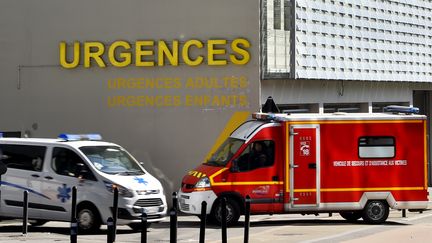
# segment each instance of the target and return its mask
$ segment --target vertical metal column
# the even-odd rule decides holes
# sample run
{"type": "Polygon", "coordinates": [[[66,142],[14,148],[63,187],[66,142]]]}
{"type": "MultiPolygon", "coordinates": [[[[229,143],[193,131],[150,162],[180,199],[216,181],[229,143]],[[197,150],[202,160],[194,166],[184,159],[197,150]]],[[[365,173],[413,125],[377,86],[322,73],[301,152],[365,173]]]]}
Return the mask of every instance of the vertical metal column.
{"type": "Polygon", "coordinates": [[[113,216],[112,221],[113,219],[113,223],[112,238],[114,242],[116,238],[116,226],[118,214],[118,189],[116,186],[114,189],[113,210],[113,216]]]}
{"type": "Polygon", "coordinates": [[[244,238],[244,243],[248,243],[249,241],[249,237],[250,219],[250,207],[251,199],[249,195],[247,195],[245,199],[245,221],[244,238]]]}
{"type": "Polygon", "coordinates": [[[226,213],[226,199],[224,196],[221,200],[221,218],[222,236],[222,243],[227,243],[227,230],[226,213]]]}
{"type": "Polygon", "coordinates": [[[114,235],[114,221],[112,217],[109,217],[107,220],[107,243],[113,243],[115,241],[113,237],[114,235]]]}
{"type": "Polygon", "coordinates": [[[28,192],[26,189],[23,193],[23,223],[22,232],[25,236],[27,234],[28,230],[28,192]]]}
{"type": "Polygon", "coordinates": [[[176,243],[177,241],[177,213],[174,207],[172,207],[169,213],[170,215],[170,243],[176,243]]]}
{"type": "Polygon", "coordinates": [[[200,220],[201,218],[200,226],[200,230],[199,243],[204,243],[205,241],[205,236],[206,220],[206,216],[207,204],[204,200],[201,204],[201,213],[200,220]]]}
{"type": "Polygon", "coordinates": [[[147,243],[147,214],[145,212],[143,207],[143,209],[141,217],[141,243],[147,243]]]}

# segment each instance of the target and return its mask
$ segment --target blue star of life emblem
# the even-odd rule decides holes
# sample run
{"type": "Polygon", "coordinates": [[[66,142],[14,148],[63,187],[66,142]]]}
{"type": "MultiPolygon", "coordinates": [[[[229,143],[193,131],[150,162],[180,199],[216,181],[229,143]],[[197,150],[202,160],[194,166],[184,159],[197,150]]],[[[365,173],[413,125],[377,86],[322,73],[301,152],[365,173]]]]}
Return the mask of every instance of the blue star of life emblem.
{"type": "Polygon", "coordinates": [[[71,198],[70,192],[71,194],[71,189],[69,186],[68,188],[66,184],[63,184],[63,187],[58,187],[58,189],[57,189],[59,193],[57,196],[57,198],[61,200],[61,202],[65,203],[65,202],[71,198]]]}
{"type": "Polygon", "coordinates": [[[137,183],[147,185],[148,183],[145,179],[137,177],[134,177],[134,179],[137,183]]]}

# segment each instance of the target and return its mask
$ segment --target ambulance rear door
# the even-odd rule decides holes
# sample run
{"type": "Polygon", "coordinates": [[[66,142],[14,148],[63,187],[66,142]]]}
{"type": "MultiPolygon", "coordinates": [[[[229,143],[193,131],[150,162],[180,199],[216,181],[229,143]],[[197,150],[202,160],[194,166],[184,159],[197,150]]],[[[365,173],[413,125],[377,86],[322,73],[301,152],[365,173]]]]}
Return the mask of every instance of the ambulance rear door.
{"type": "Polygon", "coordinates": [[[294,125],[290,126],[290,160],[289,164],[290,182],[290,203],[289,208],[318,207],[320,200],[319,194],[320,182],[320,134],[319,125],[315,124],[309,124],[305,125],[294,125]]]}

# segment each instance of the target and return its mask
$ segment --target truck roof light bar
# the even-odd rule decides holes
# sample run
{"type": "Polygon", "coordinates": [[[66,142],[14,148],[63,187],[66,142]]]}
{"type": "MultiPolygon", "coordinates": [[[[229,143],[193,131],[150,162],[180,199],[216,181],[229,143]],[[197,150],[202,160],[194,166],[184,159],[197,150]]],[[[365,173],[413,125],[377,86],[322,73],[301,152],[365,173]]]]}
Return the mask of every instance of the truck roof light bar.
{"type": "Polygon", "coordinates": [[[95,141],[100,141],[102,140],[102,136],[99,134],[72,134],[62,133],[57,137],[66,141],[82,141],[86,140],[95,141]]]}
{"type": "Polygon", "coordinates": [[[270,121],[274,121],[278,120],[276,116],[273,114],[264,113],[260,113],[256,112],[257,113],[252,113],[252,118],[257,120],[270,121]]]}
{"type": "Polygon", "coordinates": [[[411,114],[418,114],[419,112],[419,108],[415,107],[403,106],[393,105],[388,106],[384,107],[384,112],[400,113],[411,114]]]}

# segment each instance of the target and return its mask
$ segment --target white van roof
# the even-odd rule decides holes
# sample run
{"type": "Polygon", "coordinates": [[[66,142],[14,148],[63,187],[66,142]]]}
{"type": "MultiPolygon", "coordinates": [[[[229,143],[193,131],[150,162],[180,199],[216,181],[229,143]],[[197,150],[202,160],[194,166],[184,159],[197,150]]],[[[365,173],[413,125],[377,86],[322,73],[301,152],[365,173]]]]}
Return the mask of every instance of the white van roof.
{"type": "Polygon", "coordinates": [[[118,145],[113,143],[101,141],[85,140],[72,140],[68,141],[63,139],[57,138],[56,139],[50,138],[0,138],[0,144],[17,144],[40,145],[54,145],[67,146],[77,148],[84,146],[120,146],[118,145]]]}

